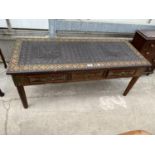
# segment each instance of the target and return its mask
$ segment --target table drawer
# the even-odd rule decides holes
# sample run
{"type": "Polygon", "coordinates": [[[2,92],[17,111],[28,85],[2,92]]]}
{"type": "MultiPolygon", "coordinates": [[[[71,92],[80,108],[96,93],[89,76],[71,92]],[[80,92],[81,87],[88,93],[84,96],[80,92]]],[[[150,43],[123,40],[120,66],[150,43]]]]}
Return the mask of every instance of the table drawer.
{"type": "Polygon", "coordinates": [[[78,72],[73,72],[72,75],[72,81],[87,80],[92,80],[103,79],[104,78],[105,72],[103,71],[82,71],[78,72]]]}
{"type": "Polygon", "coordinates": [[[154,54],[155,56],[155,42],[149,41],[146,43],[145,44],[142,49],[141,52],[144,54],[149,55],[153,55],[154,54]]]}
{"type": "Polygon", "coordinates": [[[30,84],[36,84],[47,83],[51,83],[49,82],[53,83],[60,82],[65,82],[67,79],[67,74],[48,74],[46,75],[38,75],[28,76],[30,84]]]}
{"type": "Polygon", "coordinates": [[[148,49],[151,51],[155,51],[155,42],[153,41],[154,42],[149,42],[148,45],[148,49]]]}
{"type": "Polygon", "coordinates": [[[116,70],[110,70],[108,73],[108,78],[113,78],[117,77],[115,78],[120,77],[130,77],[134,75],[136,71],[134,70],[125,70],[119,69],[121,70],[118,69],[114,69],[116,70]]]}
{"type": "Polygon", "coordinates": [[[153,52],[148,50],[144,50],[142,54],[148,59],[154,57],[155,57],[155,51],[153,52]]]}

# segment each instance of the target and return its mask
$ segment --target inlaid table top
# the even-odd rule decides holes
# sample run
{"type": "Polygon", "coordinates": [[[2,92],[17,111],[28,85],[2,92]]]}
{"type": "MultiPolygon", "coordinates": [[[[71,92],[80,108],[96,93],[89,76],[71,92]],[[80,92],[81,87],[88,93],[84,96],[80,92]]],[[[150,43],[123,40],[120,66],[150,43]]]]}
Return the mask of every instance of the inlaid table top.
{"type": "Polygon", "coordinates": [[[20,39],[16,41],[16,42],[12,57],[11,59],[9,68],[7,74],[28,73],[43,72],[58,71],[62,71],[91,69],[106,68],[124,67],[143,66],[150,66],[150,64],[128,41],[114,40],[108,40],[110,39],[103,40],[69,39],[20,39]]]}

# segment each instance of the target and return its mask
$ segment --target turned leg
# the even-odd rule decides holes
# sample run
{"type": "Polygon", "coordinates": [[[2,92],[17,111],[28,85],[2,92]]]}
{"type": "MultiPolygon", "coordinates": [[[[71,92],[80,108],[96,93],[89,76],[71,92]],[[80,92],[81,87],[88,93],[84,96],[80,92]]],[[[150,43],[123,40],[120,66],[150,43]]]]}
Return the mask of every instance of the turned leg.
{"type": "Polygon", "coordinates": [[[24,108],[28,108],[28,105],[26,96],[24,88],[24,86],[16,86],[20,97],[24,108]]]}
{"type": "Polygon", "coordinates": [[[127,95],[130,90],[136,82],[137,81],[139,77],[133,77],[132,80],[131,80],[123,94],[125,97],[127,95]]]}
{"type": "Polygon", "coordinates": [[[4,94],[0,88],[0,97],[3,97],[4,95],[4,94]]]}
{"type": "Polygon", "coordinates": [[[7,68],[7,65],[5,59],[1,50],[0,48],[0,55],[3,62],[5,68],[7,68]]]}

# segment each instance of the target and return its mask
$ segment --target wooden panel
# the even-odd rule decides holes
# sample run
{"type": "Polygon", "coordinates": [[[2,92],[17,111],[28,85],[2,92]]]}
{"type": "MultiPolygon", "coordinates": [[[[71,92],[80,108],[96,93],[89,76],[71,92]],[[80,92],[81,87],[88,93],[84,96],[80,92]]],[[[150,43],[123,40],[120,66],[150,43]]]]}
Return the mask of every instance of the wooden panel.
{"type": "Polygon", "coordinates": [[[72,81],[89,80],[94,80],[101,79],[105,78],[105,71],[81,71],[79,72],[73,72],[72,75],[72,81]]]}
{"type": "Polygon", "coordinates": [[[67,74],[63,74],[57,73],[59,74],[53,74],[39,75],[28,76],[29,80],[31,84],[37,84],[46,83],[50,83],[65,82],[67,79],[67,74]]]}
{"type": "Polygon", "coordinates": [[[67,80],[67,74],[63,74],[62,72],[62,74],[58,73],[59,74],[44,74],[40,75],[42,74],[34,75],[24,75],[26,76],[21,75],[13,76],[13,79],[17,86],[18,85],[33,85],[37,84],[50,83],[57,83],[66,82],[67,80]]]}

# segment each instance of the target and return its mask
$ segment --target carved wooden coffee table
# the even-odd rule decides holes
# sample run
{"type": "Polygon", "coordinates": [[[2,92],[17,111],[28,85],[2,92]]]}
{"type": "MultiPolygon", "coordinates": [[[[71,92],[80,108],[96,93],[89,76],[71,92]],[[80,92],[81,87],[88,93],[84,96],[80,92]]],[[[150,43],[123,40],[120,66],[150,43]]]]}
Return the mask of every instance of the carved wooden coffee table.
{"type": "Polygon", "coordinates": [[[23,104],[24,108],[28,108],[27,98],[24,90],[24,86],[51,83],[60,83],[81,81],[92,80],[98,80],[116,78],[121,78],[132,77],[130,82],[123,94],[125,96],[129,91],[140,76],[144,74],[147,69],[151,66],[149,62],[127,41],[115,40],[104,40],[82,39],[18,39],[16,43],[10,63],[7,73],[12,76],[14,83],[17,88],[20,97],[23,104]]]}

